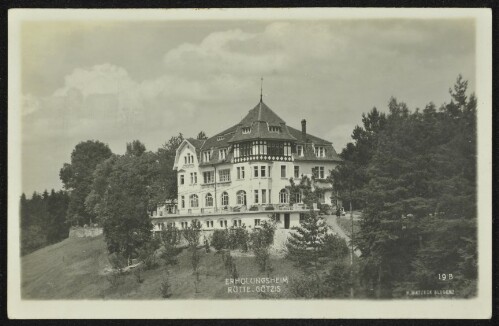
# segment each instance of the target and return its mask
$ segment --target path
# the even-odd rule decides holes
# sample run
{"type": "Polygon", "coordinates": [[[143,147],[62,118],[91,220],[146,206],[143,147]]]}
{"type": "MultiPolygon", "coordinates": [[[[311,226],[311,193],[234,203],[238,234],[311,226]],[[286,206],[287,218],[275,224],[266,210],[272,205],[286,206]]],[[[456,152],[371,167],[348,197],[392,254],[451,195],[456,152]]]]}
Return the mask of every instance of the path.
{"type": "MultiPolygon", "coordinates": [[[[350,242],[350,238],[339,225],[337,222],[337,216],[333,215],[328,215],[324,217],[328,225],[330,225],[335,233],[339,236],[345,239],[348,243],[350,242]]],[[[359,257],[361,253],[359,249],[355,249],[354,252],[357,257],[359,257]]]]}

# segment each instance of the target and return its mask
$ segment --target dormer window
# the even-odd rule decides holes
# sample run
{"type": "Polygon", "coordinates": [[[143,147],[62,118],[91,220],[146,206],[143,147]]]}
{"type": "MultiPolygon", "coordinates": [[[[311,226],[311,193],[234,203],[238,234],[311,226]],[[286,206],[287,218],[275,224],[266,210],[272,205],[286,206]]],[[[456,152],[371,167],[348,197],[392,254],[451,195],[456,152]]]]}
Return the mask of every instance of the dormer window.
{"type": "Polygon", "coordinates": [[[297,155],[301,157],[305,156],[304,155],[303,146],[301,145],[297,145],[297,155]]]}
{"type": "Polygon", "coordinates": [[[279,133],[281,132],[281,128],[278,126],[269,126],[269,131],[273,133],[279,133]]]}
{"type": "Polygon", "coordinates": [[[315,152],[317,157],[325,157],[325,148],[322,146],[316,146],[315,148],[315,152]]]}
{"type": "Polygon", "coordinates": [[[211,159],[211,151],[204,151],[203,154],[203,161],[205,162],[209,162],[211,159]]]}
{"type": "Polygon", "coordinates": [[[220,149],[219,152],[219,158],[222,160],[226,158],[227,154],[227,150],[225,147],[224,149],[220,149]]]}
{"type": "Polygon", "coordinates": [[[251,127],[244,127],[242,128],[242,132],[243,134],[247,134],[251,133],[251,127]]]}
{"type": "Polygon", "coordinates": [[[224,139],[224,136],[222,135],[218,136],[217,137],[217,141],[220,141],[224,139]]]}

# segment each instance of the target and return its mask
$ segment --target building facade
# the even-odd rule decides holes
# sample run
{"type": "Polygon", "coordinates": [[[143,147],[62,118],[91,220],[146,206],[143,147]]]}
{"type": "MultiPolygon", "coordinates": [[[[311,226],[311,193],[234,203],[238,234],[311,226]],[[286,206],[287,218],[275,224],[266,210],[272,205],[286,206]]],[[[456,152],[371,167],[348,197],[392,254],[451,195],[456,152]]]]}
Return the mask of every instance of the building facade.
{"type": "MultiPolygon", "coordinates": [[[[301,120],[301,130],[290,127],[260,99],[259,103],[237,124],[205,140],[185,139],[177,150],[173,169],[177,171],[178,185],[178,197],[175,207],[171,202],[158,208],[151,216],[156,230],[162,230],[169,222],[180,228],[185,228],[194,219],[198,219],[205,230],[244,225],[249,228],[256,227],[271,214],[275,212],[279,227],[287,229],[298,225],[304,213],[311,208],[304,206],[300,194],[291,200],[289,191],[290,179],[297,183],[304,177],[314,177],[313,187],[323,188],[320,204],[335,205],[330,182],[326,180],[330,173],[341,160],[330,142],[311,135],[307,131],[306,120],[301,120]]],[[[317,203],[313,208],[317,209],[317,203]]]]}

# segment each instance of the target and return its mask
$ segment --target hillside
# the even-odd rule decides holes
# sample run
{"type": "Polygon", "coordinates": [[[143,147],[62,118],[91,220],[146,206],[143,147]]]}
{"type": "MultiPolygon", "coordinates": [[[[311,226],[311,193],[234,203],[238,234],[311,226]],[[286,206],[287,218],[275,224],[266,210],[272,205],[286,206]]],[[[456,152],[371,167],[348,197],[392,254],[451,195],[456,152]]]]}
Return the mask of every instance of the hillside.
{"type": "MultiPolygon", "coordinates": [[[[160,288],[165,268],[161,265],[156,269],[144,272],[143,277],[143,283],[138,283],[132,274],[125,276],[125,283],[113,289],[103,271],[109,266],[106,248],[103,236],[92,238],[70,238],[56,244],[41,249],[22,257],[21,262],[22,287],[21,295],[25,299],[161,299],[160,288]]],[[[225,284],[225,270],[220,256],[212,252],[202,254],[201,267],[201,281],[199,293],[195,293],[191,265],[188,252],[184,251],[179,257],[179,264],[170,269],[170,282],[172,286],[172,299],[179,298],[215,298],[219,299],[240,298],[262,298],[258,293],[229,293],[225,284]]],[[[240,277],[265,277],[258,270],[254,257],[241,256],[235,258],[240,277]]],[[[285,259],[275,258],[271,261],[275,272],[270,276],[287,277],[292,280],[298,271],[285,259]]],[[[289,290],[289,284],[282,284],[279,297],[291,297],[289,290]]]]}

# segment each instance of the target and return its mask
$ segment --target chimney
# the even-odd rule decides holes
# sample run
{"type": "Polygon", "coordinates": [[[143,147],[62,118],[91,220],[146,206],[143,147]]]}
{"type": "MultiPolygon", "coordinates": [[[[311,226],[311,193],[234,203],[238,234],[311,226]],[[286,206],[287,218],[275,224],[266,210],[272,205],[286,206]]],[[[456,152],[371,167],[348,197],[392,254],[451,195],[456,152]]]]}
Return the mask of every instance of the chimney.
{"type": "Polygon", "coordinates": [[[301,122],[302,126],[302,135],[303,141],[306,141],[306,121],[304,118],[301,122]]]}

